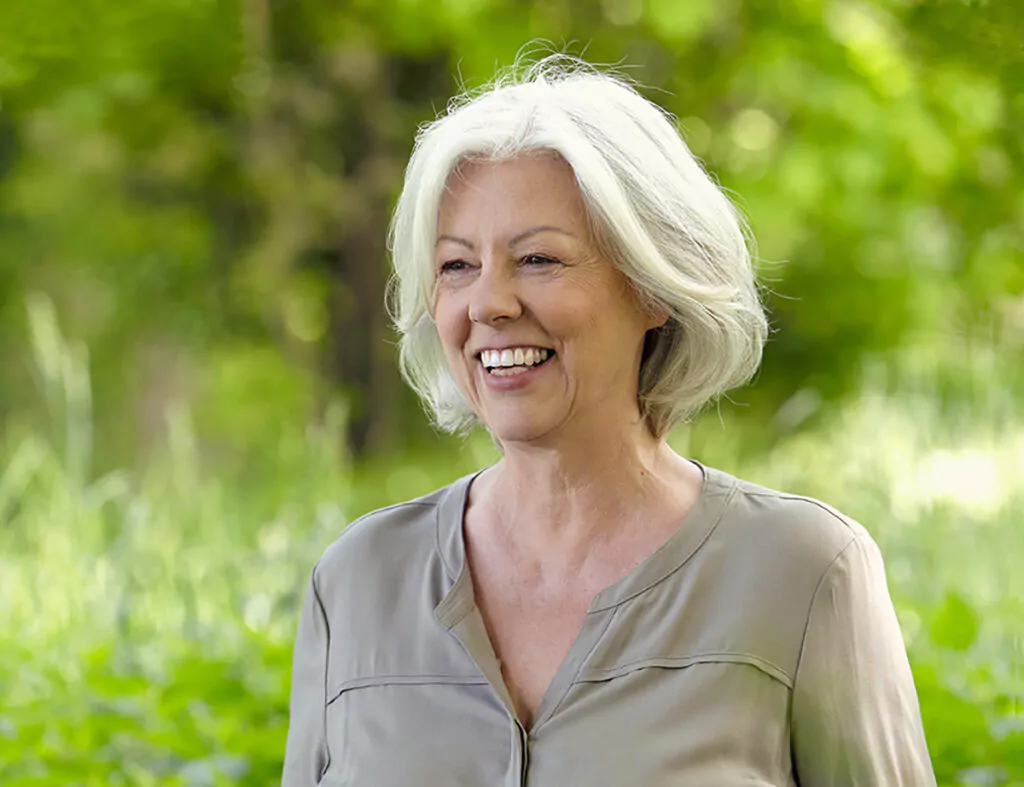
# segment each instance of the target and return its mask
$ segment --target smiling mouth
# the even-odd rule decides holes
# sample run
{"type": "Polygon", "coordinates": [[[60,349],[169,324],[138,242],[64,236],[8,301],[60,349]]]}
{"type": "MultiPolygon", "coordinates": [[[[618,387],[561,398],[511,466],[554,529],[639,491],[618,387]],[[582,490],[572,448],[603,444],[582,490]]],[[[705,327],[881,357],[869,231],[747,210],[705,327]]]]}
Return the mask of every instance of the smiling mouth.
{"type": "Polygon", "coordinates": [[[555,355],[554,351],[546,348],[517,348],[513,350],[484,350],[478,356],[487,373],[494,376],[512,376],[523,373],[547,363],[555,355]]]}

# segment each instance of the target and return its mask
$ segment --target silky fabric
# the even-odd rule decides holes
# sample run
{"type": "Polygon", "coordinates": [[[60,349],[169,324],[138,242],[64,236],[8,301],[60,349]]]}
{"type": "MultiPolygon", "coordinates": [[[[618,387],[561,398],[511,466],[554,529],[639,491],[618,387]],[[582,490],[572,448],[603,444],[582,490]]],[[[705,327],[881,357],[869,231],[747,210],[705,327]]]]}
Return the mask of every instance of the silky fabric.
{"type": "Polygon", "coordinates": [[[696,504],[667,542],[628,575],[592,598],[584,623],[526,730],[517,717],[475,599],[465,557],[463,518],[472,474],[423,498],[373,512],[349,526],[315,566],[307,588],[296,640],[283,787],[633,787],[784,787],[927,787],[935,784],[909,665],[876,544],[861,525],[814,499],[770,491],[703,465],[704,483],[696,504]]]}

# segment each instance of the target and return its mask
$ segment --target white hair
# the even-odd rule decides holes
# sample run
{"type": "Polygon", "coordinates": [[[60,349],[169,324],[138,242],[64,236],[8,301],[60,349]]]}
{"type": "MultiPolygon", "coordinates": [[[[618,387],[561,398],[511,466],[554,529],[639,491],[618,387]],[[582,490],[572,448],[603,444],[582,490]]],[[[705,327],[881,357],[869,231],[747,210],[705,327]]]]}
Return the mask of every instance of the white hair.
{"type": "Polygon", "coordinates": [[[678,133],[670,115],[640,95],[629,83],[573,57],[553,54],[529,66],[500,74],[484,90],[455,97],[444,115],[420,128],[391,226],[389,244],[395,271],[389,306],[400,337],[400,366],[405,379],[419,393],[440,429],[467,432],[477,420],[449,370],[432,315],[435,246],[439,205],[450,175],[466,160],[506,161],[531,152],[554,152],[570,165],[596,235],[609,258],[630,281],[644,304],[669,312],[665,325],[650,332],[645,341],[638,383],[638,405],[652,433],[658,437],[726,391],[747,381],[759,366],[769,326],[759,300],[744,224],[733,205],[703,170],[678,133]]]}

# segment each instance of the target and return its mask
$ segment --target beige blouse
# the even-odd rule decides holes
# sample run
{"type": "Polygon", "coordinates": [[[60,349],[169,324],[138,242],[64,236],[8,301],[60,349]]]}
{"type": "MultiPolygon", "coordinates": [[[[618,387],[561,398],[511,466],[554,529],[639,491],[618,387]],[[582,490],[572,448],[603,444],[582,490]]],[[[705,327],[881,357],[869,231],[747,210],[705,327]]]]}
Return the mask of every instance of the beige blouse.
{"type": "Polygon", "coordinates": [[[518,721],[475,601],[465,559],[462,526],[470,475],[423,498],[376,511],[349,526],[313,569],[297,634],[283,787],[575,787],[732,787],[831,786],[926,787],[934,782],[912,678],[877,546],[862,526],[815,500],[761,488],[705,467],[705,481],[697,503],[673,537],[631,573],[593,598],[581,630],[548,689],[528,730],[518,721]]]}

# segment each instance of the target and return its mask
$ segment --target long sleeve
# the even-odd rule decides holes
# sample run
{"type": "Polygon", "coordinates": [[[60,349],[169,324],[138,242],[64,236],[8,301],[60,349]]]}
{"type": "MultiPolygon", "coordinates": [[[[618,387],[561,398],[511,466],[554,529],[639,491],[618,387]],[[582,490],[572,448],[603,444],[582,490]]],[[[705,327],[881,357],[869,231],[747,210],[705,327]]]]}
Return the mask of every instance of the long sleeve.
{"type": "Polygon", "coordinates": [[[290,717],[281,787],[316,787],[327,765],[329,756],[325,736],[325,718],[327,658],[330,634],[325,612],[316,585],[315,567],[307,587],[301,612],[294,650],[290,708],[290,717]]]}
{"type": "Polygon", "coordinates": [[[833,561],[820,582],[812,602],[795,679],[792,709],[792,751],[798,784],[807,787],[925,787],[936,784],[921,723],[919,705],[901,633],[887,587],[881,554],[871,537],[862,533],[833,561]]]}

